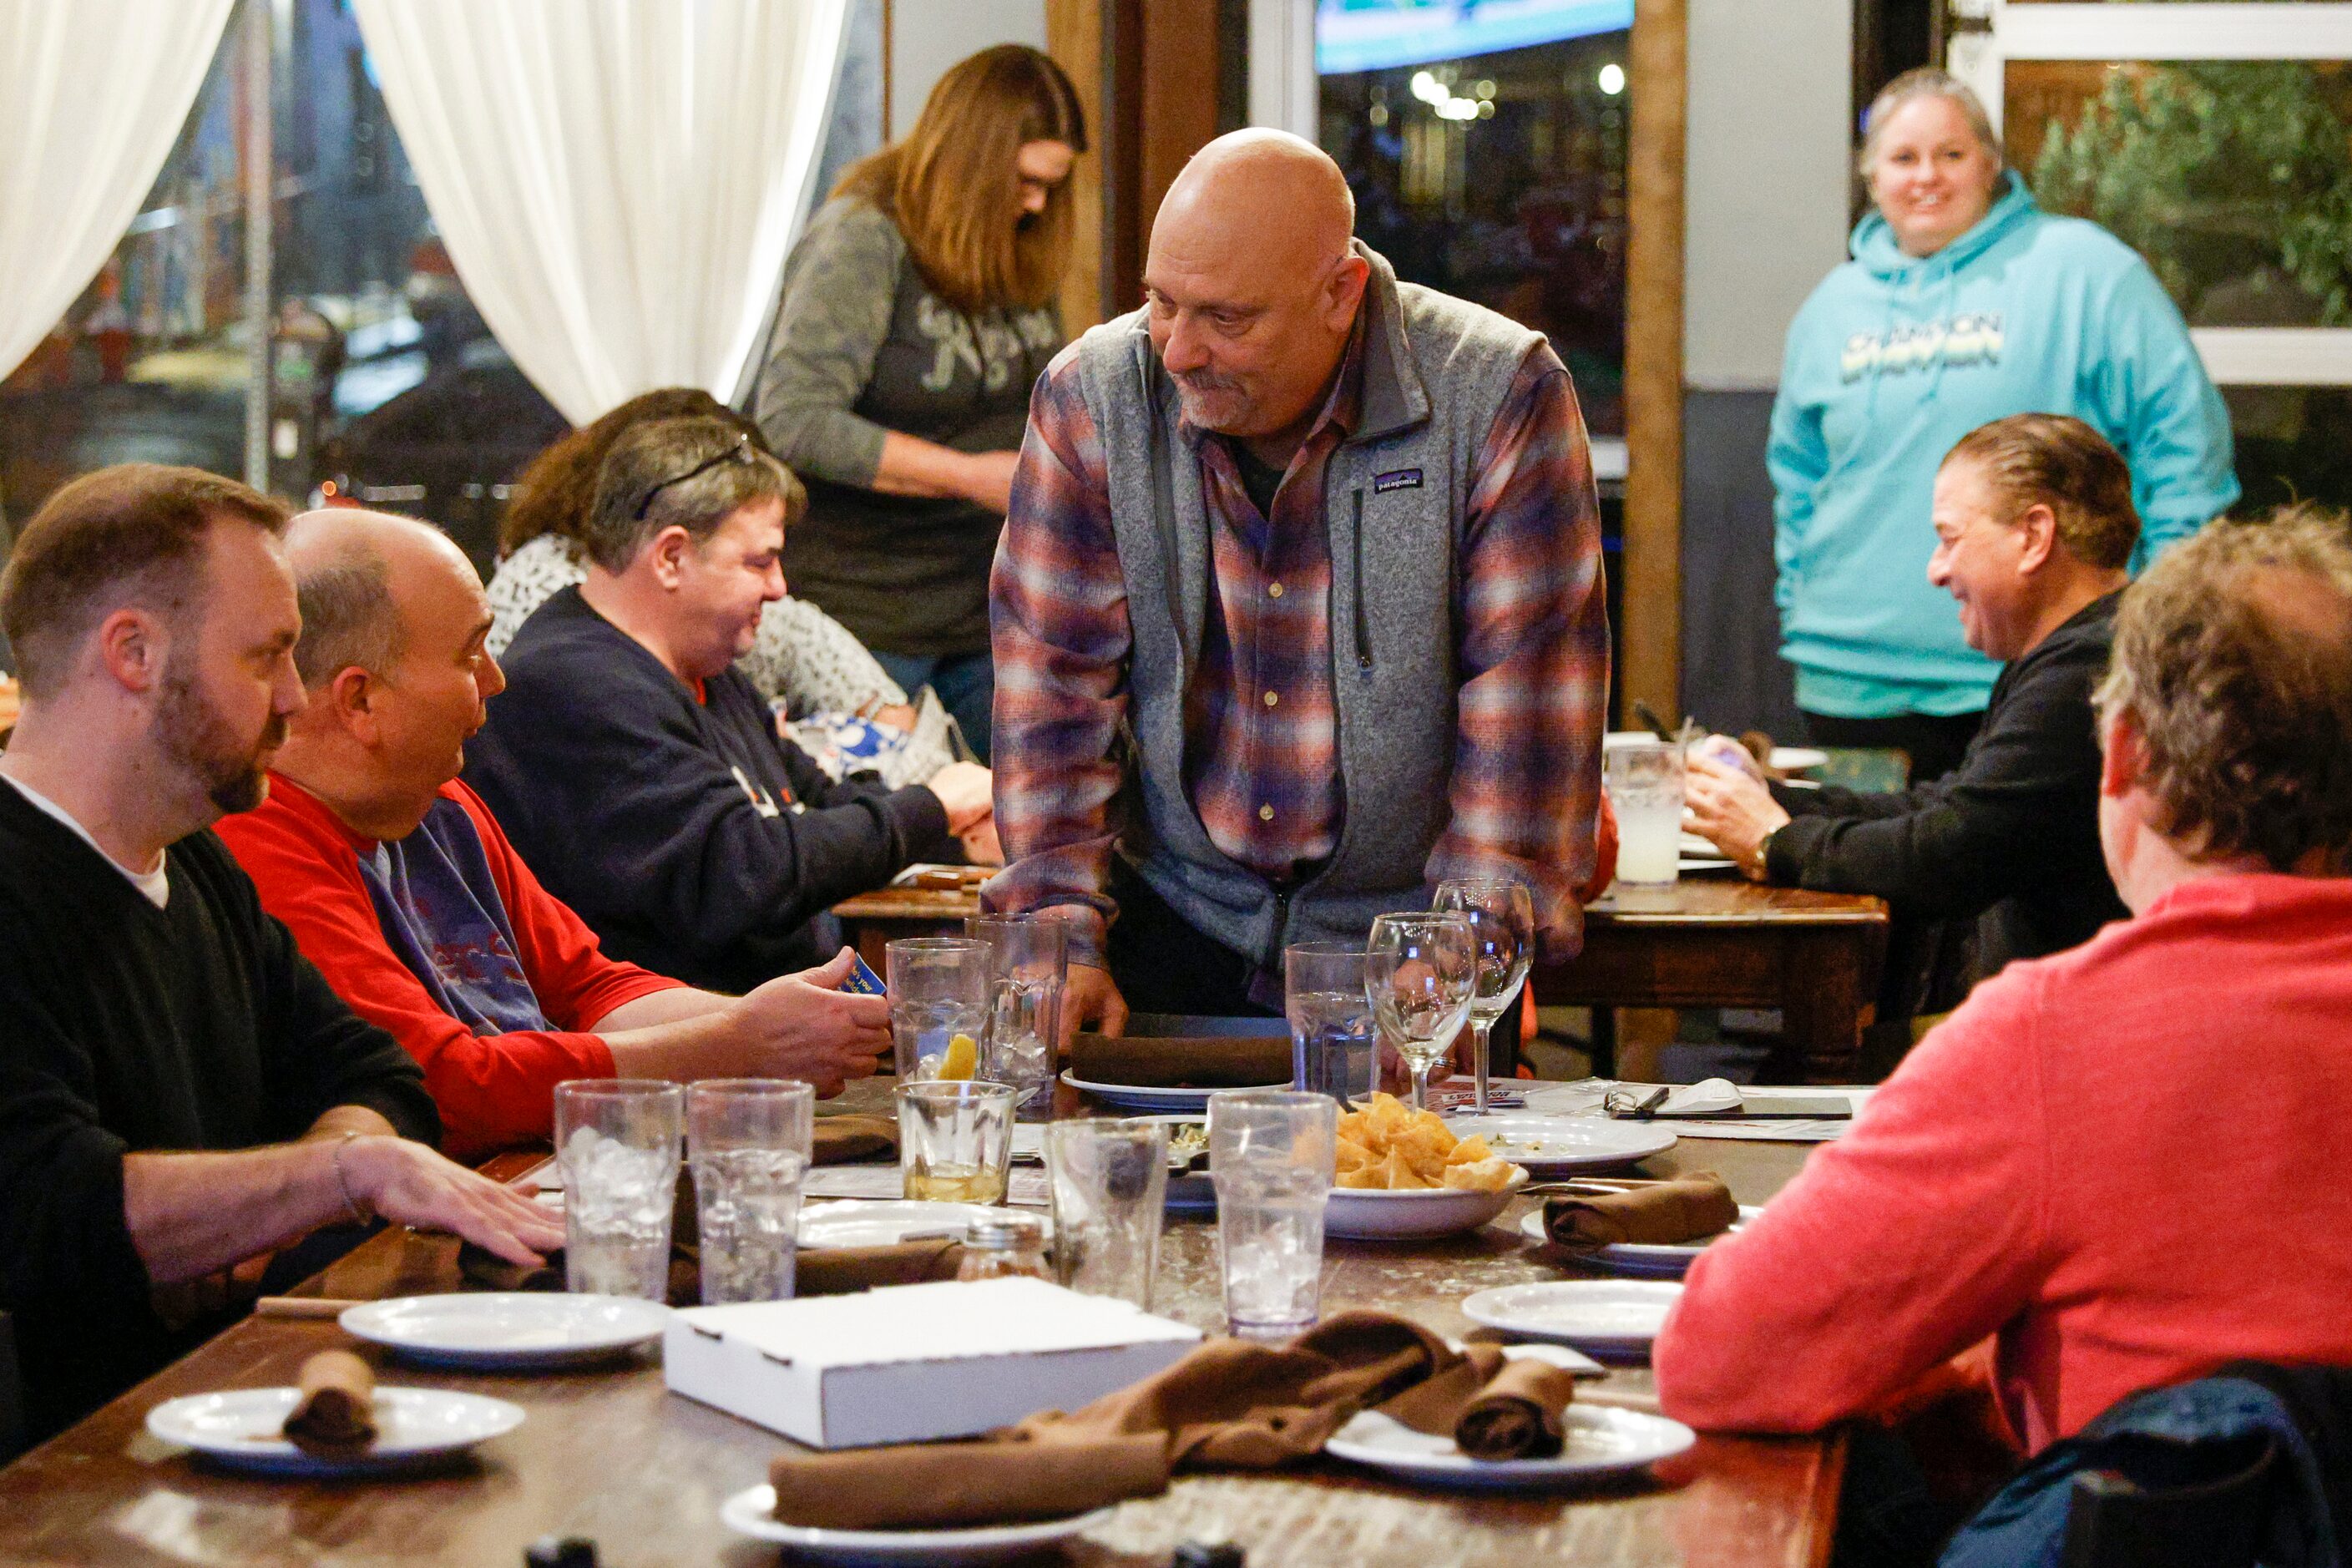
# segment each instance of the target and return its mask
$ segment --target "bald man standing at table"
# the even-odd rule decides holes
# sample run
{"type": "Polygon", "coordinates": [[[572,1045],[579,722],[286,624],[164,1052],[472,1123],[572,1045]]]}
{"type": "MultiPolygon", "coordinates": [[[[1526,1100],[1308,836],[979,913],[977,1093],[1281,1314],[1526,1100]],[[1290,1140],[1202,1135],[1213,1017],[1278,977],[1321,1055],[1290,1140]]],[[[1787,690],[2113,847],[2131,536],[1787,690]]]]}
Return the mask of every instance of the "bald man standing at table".
{"type": "Polygon", "coordinates": [[[1307,939],[1362,937],[1377,913],[1422,907],[1447,876],[1510,875],[1532,888],[1549,957],[1572,956],[1582,934],[1575,890],[1592,870],[1608,652],[1598,518],[1583,426],[1566,370],[1541,336],[1485,309],[1407,283],[1352,234],[1353,203],[1338,165],[1300,138],[1256,129],[1211,142],[1171,185],[1152,226],[1142,310],[1094,329],[1055,358],[1037,387],[992,584],[997,822],[1009,863],[985,891],[992,909],[1051,911],[1072,926],[1072,968],[1065,1026],[1093,1018],[1115,1034],[1134,1009],[1215,1016],[1281,1011],[1283,948],[1307,939]]]}

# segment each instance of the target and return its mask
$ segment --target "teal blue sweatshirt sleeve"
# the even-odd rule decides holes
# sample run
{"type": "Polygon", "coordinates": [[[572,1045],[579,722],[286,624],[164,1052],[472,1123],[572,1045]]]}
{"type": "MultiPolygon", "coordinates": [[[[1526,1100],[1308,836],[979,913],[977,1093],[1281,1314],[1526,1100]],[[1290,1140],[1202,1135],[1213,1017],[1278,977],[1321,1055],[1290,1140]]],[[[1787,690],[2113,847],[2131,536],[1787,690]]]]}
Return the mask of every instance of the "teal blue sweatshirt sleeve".
{"type": "Polygon", "coordinates": [[[1815,511],[1818,489],[1829,470],[1829,452],[1822,423],[1822,408],[1802,394],[1812,383],[1801,363],[1805,346],[1820,334],[1808,331],[1802,310],[1788,336],[1779,392],[1773,405],[1767,453],[1768,472],[1774,489],[1776,604],[1784,614],[1790,606],[1797,581],[1797,565],[1806,529],[1815,511]]]}
{"type": "Polygon", "coordinates": [[[2136,258],[2117,272],[2105,304],[2105,352],[2097,360],[2087,395],[2100,413],[2095,423],[2125,434],[2120,445],[2132,468],[2142,533],[2131,564],[2137,574],[2167,544],[2190,534],[2237,501],[2242,492],[2233,470],[2234,448],[2227,408],[2204,367],[2179,312],[2146,264],[2136,258]]]}

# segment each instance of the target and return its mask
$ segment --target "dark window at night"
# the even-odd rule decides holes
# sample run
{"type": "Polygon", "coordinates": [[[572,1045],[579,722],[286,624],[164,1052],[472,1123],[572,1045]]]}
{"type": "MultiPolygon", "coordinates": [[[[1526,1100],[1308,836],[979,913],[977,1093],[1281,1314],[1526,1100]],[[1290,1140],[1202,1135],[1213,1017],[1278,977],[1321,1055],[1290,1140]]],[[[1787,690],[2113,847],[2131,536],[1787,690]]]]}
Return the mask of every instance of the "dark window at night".
{"type": "Polygon", "coordinates": [[[1478,6],[1403,0],[1323,0],[1317,20],[1322,142],[1344,165],[1359,203],[1358,234],[1393,263],[1400,276],[1477,302],[1545,332],[1572,374],[1590,428],[1596,434],[1622,436],[1628,101],[1625,64],[1631,6],[1581,0],[1478,6]]]}

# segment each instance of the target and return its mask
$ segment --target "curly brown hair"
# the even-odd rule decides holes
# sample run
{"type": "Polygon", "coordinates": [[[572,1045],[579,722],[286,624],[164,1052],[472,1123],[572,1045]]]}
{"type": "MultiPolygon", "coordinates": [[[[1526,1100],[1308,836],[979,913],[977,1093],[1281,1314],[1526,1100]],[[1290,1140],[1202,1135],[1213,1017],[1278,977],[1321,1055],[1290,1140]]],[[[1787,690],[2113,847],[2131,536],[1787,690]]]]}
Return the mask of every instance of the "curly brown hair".
{"type": "Polygon", "coordinates": [[[2142,780],[2162,814],[2157,828],[2200,859],[2257,857],[2278,871],[2299,868],[2315,853],[2335,873],[2352,868],[2352,525],[2342,513],[2302,502],[2259,519],[2222,519],[2168,551],[2126,594],[2117,616],[2111,668],[2095,700],[2104,721],[2127,713],[2143,738],[2147,760],[2142,780]]]}
{"type": "Polygon", "coordinates": [[[586,544],[584,531],[603,462],[615,442],[631,427],[648,421],[682,417],[722,418],[751,436],[763,452],[767,447],[753,423],[698,388],[661,388],[635,396],[550,445],[520,474],[500,525],[499,551],[501,558],[546,533],[586,544]]]}

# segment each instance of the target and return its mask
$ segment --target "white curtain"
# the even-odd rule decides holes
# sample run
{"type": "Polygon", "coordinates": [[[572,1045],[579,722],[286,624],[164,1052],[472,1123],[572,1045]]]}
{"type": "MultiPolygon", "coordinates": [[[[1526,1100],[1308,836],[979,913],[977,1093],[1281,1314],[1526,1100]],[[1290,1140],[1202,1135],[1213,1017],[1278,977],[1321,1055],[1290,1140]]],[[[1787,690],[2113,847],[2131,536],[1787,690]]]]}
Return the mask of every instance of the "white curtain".
{"type": "Polygon", "coordinates": [[[0,0],[0,374],[17,367],[78,297],[124,235],[175,142],[215,53],[233,0],[0,0]]]}
{"type": "Polygon", "coordinates": [[[694,385],[727,401],[761,337],[776,279],[803,209],[824,133],[847,0],[353,0],[394,123],[461,280],[486,321],[525,374],[576,424],[658,385],[694,385]]]}

